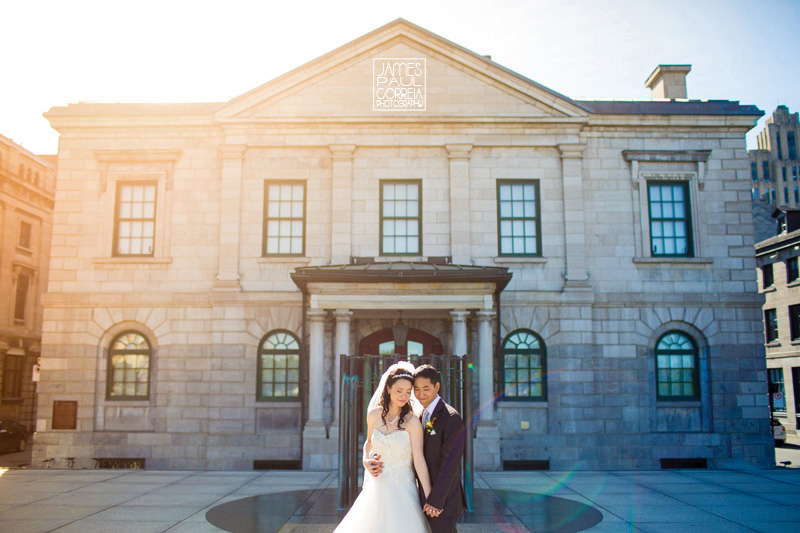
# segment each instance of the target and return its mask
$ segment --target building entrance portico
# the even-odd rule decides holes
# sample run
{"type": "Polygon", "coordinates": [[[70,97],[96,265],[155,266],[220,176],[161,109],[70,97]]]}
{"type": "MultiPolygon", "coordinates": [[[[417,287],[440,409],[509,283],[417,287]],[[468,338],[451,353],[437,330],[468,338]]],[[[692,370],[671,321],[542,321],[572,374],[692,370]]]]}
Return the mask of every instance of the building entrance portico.
{"type": "Polygon", "coordinates": [[[445,352],[455,355],[474,354],[478,369],[478,404],[482,406],[478,435],[481,440],[482,428],[488,429],[491,441],[475,447],[484,453],[476,456],[476,468],[499,469],[499,435],[493,420],[493,367],[495,340],[492,322],[497,312],[498,295],[512,278],[507,268],[433,264],[426,262],[384,262],[376,263],[297,268],[291,277],[304,294],[308,327],[308,415],[303,432],[303,468],[308,469],[331,468],[336,466],[338,450],[337,432],[339,385],[338,365],[332,365],[334,389],[332,397],[333,423],[326,424],[324,413],[325,322],[331,315],[334,320],[332,349],[334,356],[349,355],[357,349],[379,353],[382,344],[394,342],[396,350],[400,345],[391,325],[410,323],[405,349],[409,348],[445,352]],[[468,321],[473,316],[479,321],[477,346],[469,346],[468,321]],[[417,322],[426,324],[428,332],[416,327],[417,322]]]}

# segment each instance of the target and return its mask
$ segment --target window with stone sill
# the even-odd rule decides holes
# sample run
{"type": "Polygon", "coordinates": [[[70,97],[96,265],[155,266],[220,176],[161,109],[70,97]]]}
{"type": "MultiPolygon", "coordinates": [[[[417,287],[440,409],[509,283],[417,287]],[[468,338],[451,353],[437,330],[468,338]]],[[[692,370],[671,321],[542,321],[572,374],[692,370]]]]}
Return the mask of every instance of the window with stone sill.
{"type": "Polygon", "coordinates": [[[306,202],[306,183],[299,181],[265,181],[264,190],[264,214],[262,252],[262,256],[266,257],[277,256],[303,256],[305,252],[306,202]]]}
{"type": "Polygon", "coordinates": [[[774,279],[773,264],[769,264],[761,267],[762,275],[762,288],[766,288],[774,286],[774,279]]]}
{"type": "Polygon", "coordinates": [[[422,183],[418,180],[385,180],[380,182],[380,255],[409,255],[414,256],[422,254],[422,183]]]}
{"type": "Polygon", "coordinates": [[[108,352],[107,385],[107,400],[149,400],[149,388],[152,353],[150,344],[144,335],[136,331],[126,331],[116,336],[111,342],[108,352]]]}
{"type": "Polygon", "coordinates": [[[265,336],[259,346],[258,354],[257,383],[257,401],[296,401],[300,398],[301,357],[300,342],[294,334],[286,330],[274,330],[265,336]]]}
{"type": "Polygon", "coordinates": [[[2,400],[9,400],[20,399],[22,395],[21,391],[22,387],[22,377],[25,359],[24,356],[9,354],[4,355],[2,386],[2,400]]]}
{"type": "Polygon", "coordinates": [[[693,257],[692,226],[688,182],[677,182],[647,181],[650,228],[650,249],[653,257],[693,257]]]}
{"type": "Polygon", "coordinates": [[[795,341],[800,340],[800,305],[793,305],[788,307],[790,326],[790,337],[791,341],[795,341]]]}
{"type": "Polygon", "coordinates": [[[778,340],[779,338],[777,315],[776,309],[766,309],[764,312],[766,342],[770,343],[778,340]]]}
{"type": "Polygon", "coordinates": [[[528,256],[541,257],[541,227],[539,185],[538,180],[497,180],[498,245],[498,255],[502,257],[523,257],[528,256]]]}
{"type": "Polygon", "coordinates": [[[786,411],[786,406],[784,382],[783,369],[781,368],[768,369],[768,382],[770,398],[770,403],[773,411],[784,412],[786,411]]]}
{"type": "Polygon", "coordinates": [[[20,221],[18,245],[19,246],[26,249],[30,249],[31,247],[32,224],[28,222],[24,221],[20,221]]]}
{"type": "Polygon", "coordinates": [[[798,257],[791,257],[786,260],[786,271],[787,283],[791,283],[800,279],[800,270],[798,267],[798,257]]]}
{"type": "Polygon", "coordinates": [[[697,346],[693,339],[681,331],[669,331],[659,338],[655,348],[656,366],[656,391],[658,400],[683,401],[692,401],[700,399],[699,381],[699,355],[697,346]]]}
{"type": "Polygon", "coordinates": [[[32,277],[32,273],[24,269],[18,273],[15,284],[15,294],[14,317],[14,321],[15,325],[24,325],[26,321],[30,287],[32,277]]]}
{"type": "Polygon", "coordinates": [[[114,246],[112,255],[116,257],[153,257],[155,245],[156,211],[156,200],[157,182],[117,182],[113,240],[114,246]]]}
{"type": "Polygon", "coordinates": [[[502,382],[501,399],[506,400],[547,401],[546,366],[546,346],[541,337],[532,331],[525,329],[520,329],[510,333],[503,341],[500,354],[502,371],[502,382]]]}

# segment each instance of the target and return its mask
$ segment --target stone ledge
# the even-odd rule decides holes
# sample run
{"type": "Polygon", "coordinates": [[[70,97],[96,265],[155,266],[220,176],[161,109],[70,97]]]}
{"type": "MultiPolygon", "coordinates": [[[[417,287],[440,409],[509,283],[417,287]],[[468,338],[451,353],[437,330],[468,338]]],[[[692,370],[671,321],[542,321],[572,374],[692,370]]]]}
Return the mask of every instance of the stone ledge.
{"type": "Polygon", "coordinates": [[[137,265],[147,264],[156,265],[168,265],[172,263],[173,259],[170,257],[110,257],[106,258],[93,258],[92,263],[96,265],[102,265],[106,264],[113,265],[122,265],[126,264],[137,265]]]}
{"type": "Polygon", "coordinates": [[[715,262],[713,258],[702,258],[680,257],[633,257],[632,262],[636,265],[659,265],[667,263],[679,264],[689,266],[695,265],[700,266],[711,265],[715,262]]]}

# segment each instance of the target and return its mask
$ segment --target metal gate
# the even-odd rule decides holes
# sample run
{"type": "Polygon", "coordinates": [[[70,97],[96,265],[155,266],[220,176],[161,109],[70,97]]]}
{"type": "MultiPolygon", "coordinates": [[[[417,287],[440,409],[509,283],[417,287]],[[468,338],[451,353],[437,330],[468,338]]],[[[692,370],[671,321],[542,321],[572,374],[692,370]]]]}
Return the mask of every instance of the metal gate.
{"type": "Polygon", "coordinates": [[[430,364],[439,371],[441,383],[439,394],[443,400],[458,410],[464,420],[466,433],[464,459],[462,471],[468,510],[473,510],[473,424],[474,414],[472,394],[474,369],[469,355],[460,356],[448,355],[341,355],[340,356],[340,373],[341,379],[339,413],[339,474],[338,505],[340,509],[348,509],[358,496],[358,472],[362,470],[363,430],[366,426],[366,408],[372,395],[379,383],[382,375],[387,368],[398,361],[405,360],[416,366],[430,364]]]}

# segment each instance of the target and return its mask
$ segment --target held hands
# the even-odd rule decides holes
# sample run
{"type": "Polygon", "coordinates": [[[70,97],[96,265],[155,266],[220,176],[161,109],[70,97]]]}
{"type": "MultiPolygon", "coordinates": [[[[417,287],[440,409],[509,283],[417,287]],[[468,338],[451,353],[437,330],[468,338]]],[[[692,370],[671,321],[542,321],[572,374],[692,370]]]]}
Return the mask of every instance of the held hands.
{"type": "Polygon", "coordinates": [[[363,461],[364,466],[369,472],[373,477],[377,477],[381,473],[383,468],[383,464],[380,460],[381,455],[376,455],[371,458],[363,461]]]}
{"type": "Polygon", "coordinates": [[[428,504],[425,504],[423,508],[423,512],[427,515],[432,518],[438,517],[442,512],[442,510],[438,509],[435,508],[428,504]]]}

